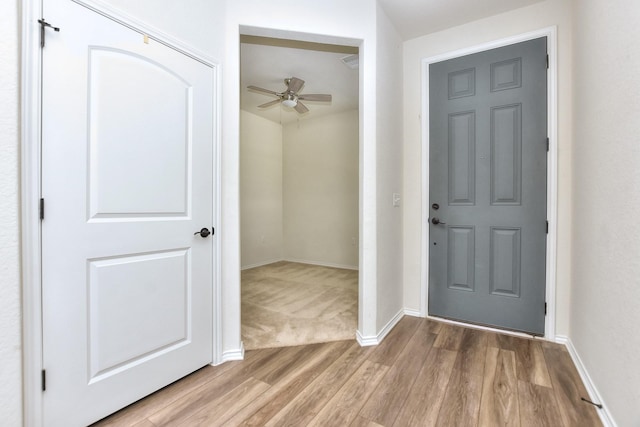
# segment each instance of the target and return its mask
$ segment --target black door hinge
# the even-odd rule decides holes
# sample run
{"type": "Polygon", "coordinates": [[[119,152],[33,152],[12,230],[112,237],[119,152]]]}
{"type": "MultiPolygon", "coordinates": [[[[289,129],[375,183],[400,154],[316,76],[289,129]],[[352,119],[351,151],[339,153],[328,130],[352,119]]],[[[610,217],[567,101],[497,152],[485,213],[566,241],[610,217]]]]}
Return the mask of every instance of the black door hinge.
{"type": "Polygon", "coordinates": [[[547,219],[546,224],[546,234],[550,233],[549,232],[549,222],[547,219]]]}
{"type": "Polygon", "coordinates": [[[549,56],[547,53],[546,58],[546,67],[548,70],[549,66],[549,56]]]}
{"type": "Polygon", "coordinates": [[[38,22],[41,26],[40,31],[40,41],[41,48],[44,48],[45,44],[45,33],[46,27],[51,27],[54,31],[59,32],[61,28],[53,26],[52,25],[48,23],[43,19],[39,19],[38,22]]]}
{"type": "Polygon", "coordinates": [[[545,301],[544,306],[544,314],[547,315],[547,304],[545,301]]]}
{"type": "Polygon", "coordinates": [[[43,220],[45,215],[45,203],[43,198],[40,199],[39,208],[39,216],[41,220],[43,220]]]}
{"type": "Polygon", "coordinates": [[[549,152],[550,148],[550,141],[548,137],[546,139],[546,151],[549,152]]]}
{"type": "Polygon", "coordinates": [[[46,370],[43,369],[41,372],[41,377],[42,391],[46,391],[46,370]]]}

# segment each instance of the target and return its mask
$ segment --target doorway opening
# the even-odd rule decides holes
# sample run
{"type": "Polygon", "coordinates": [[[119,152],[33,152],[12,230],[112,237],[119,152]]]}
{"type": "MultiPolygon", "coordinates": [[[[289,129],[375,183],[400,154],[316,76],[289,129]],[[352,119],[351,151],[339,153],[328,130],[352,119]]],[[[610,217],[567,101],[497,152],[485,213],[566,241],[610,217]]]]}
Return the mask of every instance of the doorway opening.
{"type": "Polygon", "coordinates": [[[242,339],[245,349],[288,346],[355,338],[358,320],[359,214],[359,90],[358,51],[356,47],[243,35],[240,39],[240,108],[241,301],[242,339]],[[295,104],[284,102],[289,89],[296,92],[295,104]]]}

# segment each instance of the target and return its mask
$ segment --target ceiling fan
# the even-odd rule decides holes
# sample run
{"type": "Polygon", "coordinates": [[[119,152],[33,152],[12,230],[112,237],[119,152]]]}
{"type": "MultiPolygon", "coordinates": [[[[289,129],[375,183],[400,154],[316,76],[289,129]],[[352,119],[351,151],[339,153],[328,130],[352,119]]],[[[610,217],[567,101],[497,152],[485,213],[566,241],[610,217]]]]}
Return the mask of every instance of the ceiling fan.
{"type": "Polygon", "coordinates": [[[250,85],[248,89],[277,96],[279,99],[274,100],[258,106],[260,108],[265,108],[280,103],[287,107],[294,108],[298,113],[303,114],[309,111],[309,110],[300,100],[327,102],[331,102],[332,98],[331,94],[301,94],[297,93],[303,88],[305,81],[296,77],[292,77],[290,78],[285,78],[284,82],[288,89],[282,92],[278,92],[250,85]]]}

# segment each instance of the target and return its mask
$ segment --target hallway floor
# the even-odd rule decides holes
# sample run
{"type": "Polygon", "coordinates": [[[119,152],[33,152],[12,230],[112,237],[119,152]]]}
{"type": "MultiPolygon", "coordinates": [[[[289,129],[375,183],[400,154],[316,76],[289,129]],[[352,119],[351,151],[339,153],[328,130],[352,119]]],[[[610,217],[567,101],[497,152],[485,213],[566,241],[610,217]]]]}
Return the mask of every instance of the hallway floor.
{"type": "Polygon", "coordinates": [[[461,327],[420,318],[404,317],[378,347],[361,347],[353,340],[300,346],[247,351],[244,361],[226,363],[216,367],[208,366],[107,418],[94,426],[234,426],[243,425],[264,426],[493,426],[504,425],[527,426],[602,426],[595,408],[579,399],[588,396],[569,354],[563,346],[539,340],[532,340],[461,327]]]}

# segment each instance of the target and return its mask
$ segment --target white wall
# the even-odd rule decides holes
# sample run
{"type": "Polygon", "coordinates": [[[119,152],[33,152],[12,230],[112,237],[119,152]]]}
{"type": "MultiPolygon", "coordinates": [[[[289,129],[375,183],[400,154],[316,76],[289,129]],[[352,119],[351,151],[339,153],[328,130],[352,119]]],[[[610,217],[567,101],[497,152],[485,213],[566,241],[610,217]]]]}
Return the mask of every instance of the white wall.
{"type": "Polygon", "coordinates": [[[19,153],[20,149],[19,128],[19,57],[20,53],[19,34],[20,30],[18,0],[0,2],[0,101],[0,170],[0,338],[0,415],[3,425],[18,426],[22,423],[21,301],[19,226],[19,153]]]}
{"type": "Polygon", "coordinates": [[[240,152],[241,232],[241,260],[243,269],[266,264],[284,259],[294,261],[348,268],[358,268],[358,114],[357,110],[315,118],[311,117],[283,126],[243,110],[241,114],[240,152]]]}
{"type": "Polygon", "coordinates": [[[575,138],[573,192],[574,213],[573,222],[572,297],[570,338],[603,401],[619,426],[637,426],[640,421],[640,370],[638,366],[640,351],[640,230],[640,104],[640,39],[638,35],[638,18],[640,14],[640,3],[634,0],[621,0],[614,3],[604,0],[574,0],[574,63],[576,71],[574,78],[574,132],[575,138]]]}
{"type": "Polygon", "coordinates": [[[283,130],[284,174],[284,257],[288,260],[351,268],[358,267],[358,151],[358,110],[315,118],[311,117],[285,125],[283,130]]]}
{"type": "Polygon", "coordinates": [[[402,220],[403,200],[399,207],[394,207],[392,202],[393,192],[402,195],[403,165],[403,148],[402,127],[403,97],[401,82],[403,78],[402,47],[402,40],[382,9],[378,6],[377,25],[377,95],[382,102],[378,102],[377,119],[377,237],[378,242],[377,253],[377,306],[376,321],[378,333],[403,307],[403,291],[401,285],[403,281],[402,261],[403,257],[402,237],[403,231],[402,220]]]}
{"type": "Polygon", "coordinates": [[[282,260],[283,256],[283,131],[281,125],[245,111],[241,111],[240,152],[241,256],[242,269],[282,260]]]}
{"type": "Polygon", "coordinates": [[[187,8],[184,2],[166,0],[90,0],[109,9],[124,13],[142,23],[149,29],[155,29],[172,39],[215,61],[219,61],[223,53],[224,0],[189,0],[187,8]]]}
{"type": "Polygon", "coordinates": [[[556,334],[567,336],[569,329],[569,318],[571,271],[570,267],[572,208],[571,202],[573,137],[571,124],[572,116],[572,40],[571,0],[549,0],[530,6],[404,42],[404,214],[404,305],[410,309],[419,311],[422,255],[421,250],[422,220],[421,209],[422,204],[421,181],[421,96],[422,90],[421,59],[556,25],[558,29],[559,98],[558,113],[558,175],[558,225],[556,315],[556,334]]]}

